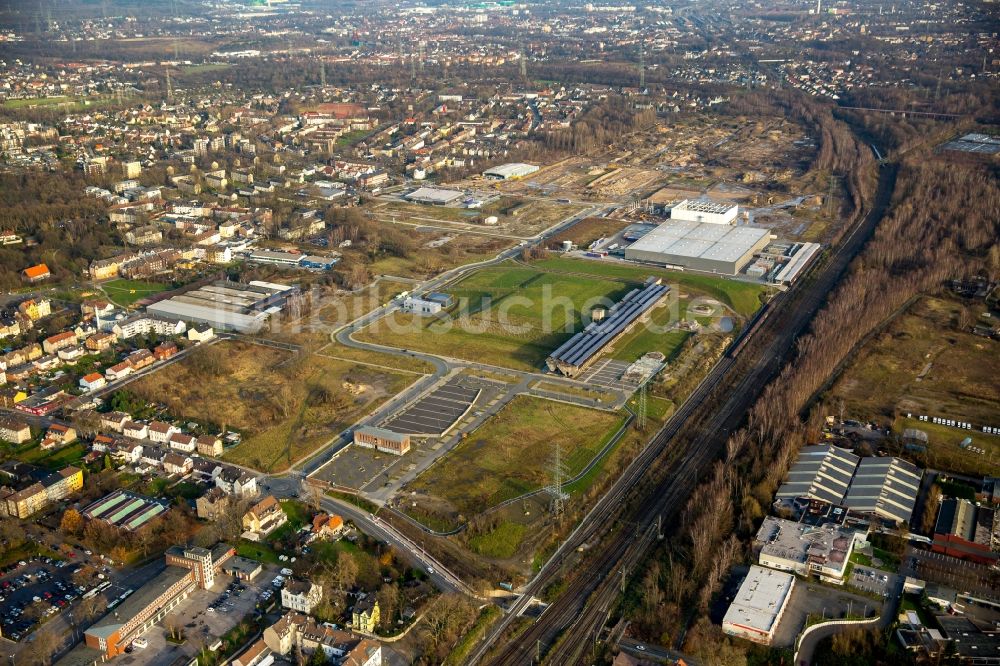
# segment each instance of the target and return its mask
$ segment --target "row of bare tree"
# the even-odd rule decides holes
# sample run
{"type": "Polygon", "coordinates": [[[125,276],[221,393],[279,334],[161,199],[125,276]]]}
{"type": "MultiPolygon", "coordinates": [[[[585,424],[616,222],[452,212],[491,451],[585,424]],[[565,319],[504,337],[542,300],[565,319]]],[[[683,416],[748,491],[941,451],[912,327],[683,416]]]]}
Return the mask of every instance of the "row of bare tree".
{"type": "MultiPolygon", "coordinates": [[[[799,340],[794,359],[766,389],[748,415],[747,425],[730,438],[726,454],[692,496],[683,515],[681,537],[671,541],[650,563],[640,591],[636,627],[649,638],[669,643],[675,639],[685,619],[695,619],[693,630],[687,634],[685,648],[695,653],[717,649],[722,637],[706,640],[712,630],[703,615],[730,568],[746,552],[738,538],[750,536],[801,445],[810,439],[815,424],[799,416],[830,375],[857,343],[915,294],[937,291],[946,279],[984,272],[994,279],[1000,276],[1000,221],[994,213],[1000,209],[1000,184],[986,166],[926,160],[926,155],[913,155],[901,166],[893,208],[815,320],[810,333],[799,340]]],[[[719,660],[718,654],[704,656],[719,660]]]]}

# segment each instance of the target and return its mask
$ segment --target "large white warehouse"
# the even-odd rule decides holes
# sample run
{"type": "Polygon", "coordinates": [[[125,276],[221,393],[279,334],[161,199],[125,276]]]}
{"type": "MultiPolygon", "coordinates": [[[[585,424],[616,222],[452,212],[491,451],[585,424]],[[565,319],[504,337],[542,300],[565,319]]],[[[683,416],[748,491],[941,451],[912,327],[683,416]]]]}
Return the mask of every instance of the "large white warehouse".
{"type": "Polygon", "coordinates": [[[671,219],[692,222],[729,225],[735,221],[738,211],[738,206],[734,204],[699,200],[683,200],[671,209],[670,214],[671,219]]]}
{"type": "Polygon", "coordinates": [[[687,269],[729,275],[736,275],[751,261],[755,253],[759,252],[770,242],[770,232],[766,229],[748,226],[735,226],[672,220],[659,226],[625,249],[625,259],[663,265],[679,266],[687,269]]]}
{"type": "Polygon", "coordinates": [[[488,169],[483,172],[483,176],[488,179],[495,180],[505,180],[522,178],[532,174],[539,170],[539,166],[523,163],[508,163],[488,169]]]}

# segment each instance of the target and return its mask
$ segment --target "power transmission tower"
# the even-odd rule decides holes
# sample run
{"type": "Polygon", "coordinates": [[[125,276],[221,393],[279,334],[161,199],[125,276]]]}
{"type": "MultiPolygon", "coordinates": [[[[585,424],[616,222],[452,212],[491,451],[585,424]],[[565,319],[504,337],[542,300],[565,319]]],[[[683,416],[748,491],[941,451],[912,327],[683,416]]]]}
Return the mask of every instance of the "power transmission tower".
{"type": "Polygon", "coordinates": [[[551,509],[552,515],[557,518],[563,513],[565,495],[562,490],[563,481],[566,470],[561,460],[561,447],[558,442],[554,446],[552,472],[552,484],[547,490],[552,495],[551,509]]]}
{"type": "Polygon", "coordinates": [[[527,65],[525,56],[525,52],[523,46],[521,47],[519,60],[520,70],[520,75],[523,80],[527,81],[527,71],[526,67],[527,65]]]}
{"type": "Polygon", "coordinates": [[[831,174],[829,178],[829,184],[827,200],[827,212],[828,216],[832,219],[833,215],[834,189],[835,185],[835,176],[831,174]]]}
{"type": "Polygon", "coordinates": [[[639,89],[640,87],[640,92],[645,89],[645,75],[644,52],[644,37],[640,37],[640,57],[639,62],[640,78],[639,89]]]}
{"type": "Polygon", "coordinates": [[[647,398],[647,387],[648,381],[644,381],[641,385],[639,391],[637,415],[637,428],[641,431],[645,431],[647,424],[647,413],[648,409],[647,398]]]}
{"type": "Polygon", "coordinates": [[[173,102],[173,89],[171,80],[170,75],[169,66],[165,68],[166,75],[167,91],[167,97],[168,101],[173,102]]]}

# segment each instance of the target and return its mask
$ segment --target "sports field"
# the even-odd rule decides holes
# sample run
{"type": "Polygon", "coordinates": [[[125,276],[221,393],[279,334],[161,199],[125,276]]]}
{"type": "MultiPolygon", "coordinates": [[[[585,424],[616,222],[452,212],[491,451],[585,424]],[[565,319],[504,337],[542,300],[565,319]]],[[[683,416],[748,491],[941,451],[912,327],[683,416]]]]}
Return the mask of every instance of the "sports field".
{"type": "Polygon", "coordinates": [[[469,518],[499,503],[550,484],[554,446],[559,445],[567,480],[582,471],[624,422],[624,414],[599,411],[565,403],[519,395],[491,419],[405,488],[405,497],[412,498],[405,508],[418,517],[435,515],[445,520],[456,520],[460,516],[469,518]]]}
{"type": "Polygon", "coordinates": [[[458,302],[450,321],[440,322],[432,317],[421,317],[398,312],[358,333],[360,339],[401,348],[432,352],[522,370],[537,370],[549,353],[581,327],[582,315],[603,298],[613,303],[635,285],[593,277],[568,276],[544,272],[510,263],[480,270],[446,289],[458,302]]]}
{"type": "Polygon", "coordinates": [[[130,280],[122,278],[103,283],[100,287],[112,301],[122,306],[128,306],[141,299],[167,290],[169,286],[164,284],[135,280],[130,280]]]}
{"type": "Polygon", "coordinates": [[[533,265],[541,269],[570,273],[592,275],[598,277],[631,280],[640,282],[651,276],[662,277],[665,284],[678,286],[693,294],[706,295],[717,299],[729,306],[740,316],[750,316],[762,306],[761,295],[766,293],[767,289],[762,285],[706,275],[664,270],[655,267],[633,265],[615,262],[556,257],[535,262],[533,265]]]}

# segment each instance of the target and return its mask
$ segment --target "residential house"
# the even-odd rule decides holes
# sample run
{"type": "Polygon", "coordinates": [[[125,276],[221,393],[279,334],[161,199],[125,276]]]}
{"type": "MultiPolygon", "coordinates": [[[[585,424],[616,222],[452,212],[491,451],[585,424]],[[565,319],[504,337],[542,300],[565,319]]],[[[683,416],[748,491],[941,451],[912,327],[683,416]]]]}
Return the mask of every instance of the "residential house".
{"type": "Polygon", "coordinates": [[[197,438],[196,443],[197,450],[199,454],[207,456],[221,456],[223,452],[223,446],[222,441],[219,437],[212,435],[202,435],[197,438]]]}
{"type": "Polygon", "coordinates": [[[201,480],[207,482],[212,485],[212,490],[217,490],[223,492],[214,485],[217,478],[223,470],[223,466],[217,461],[205,458],[195,458],[193,471],[201,480]]]}
{"type": "Polygon", "coordinates": [[[72,331],[66,331],[49,337],[44,340],[42,344],[43,351],[48,354],[54,354],[59,350],[65,347],[71,346],[77,344],[77,335],[72,331]]]}
{"type": "Polygon", "coordinates": [[[382,666],[381,645],[373,640],[335,629],[330,625],[320,624],[307,616],[296,612],[290,612],[264,630],[263,639],[266,645],[275,653],[288,657],[292,656],[295,650],[310,654],[321,649],[327,659],[341,666],[382,666]]]}
{"type": "Polygon", "coordinates": [[[29,299],[18,304],[18,312],[23,315],[33,322],[51,315],[51,304],[48,299],[42,298],[40,299],[29,299]]]}
{"type": "Polygon", "coordinates": [[[75,346],[67,347],[59,350],[56,355],[59,360],[68,364],[73,364],[87,354],[85,350],[80,344],[75,346]]]}
{"type": "Polygon", "coordinates": [[[101,352],[106,350],[112,348],[117,341],[117,335],[112,331],[100,331],[87,338],[84,344],[87,349],[96,352],[101,352]]]}
{"type": "Polygon", "coordinates": [[[243,527],[246,532],[246,538],[257,542],[287,522],[287,517],[276,498],[272,495],[268,495],[250,508],[243,516],[243,527]]]}
{"type": "Polygon", "coordinates": [[[97,372],[93,372],[84,376],[79,380],[79,384],[82,389],[86,391],[92,391],[104,387],[107,382],[104,376],[97,372]]]}
{"type": "Polygon", "coordinates": [[[240,497],[252,497],[257,495],[258,491],[256,477],[247,471],[233,467],[227,467],[219,476],[216,480],[216,485],[228,494],[240,497]]]}
{"type": "Polygon", "coordinates": [[[148,439],[148,427],[146,424],[128,420],[125,423],[121,431],[124,436],[137,440],[148,439]]]}
{"type": "Polygon", "coordinates": [[[73,427],[55,423],[50,425],[41,443],[41,449],[51,449],[67,445],[76,441],[78,435],[73,427]]]}
{"type": "Polygon", "coordinates": [[[116,440],[114,445],[110,448],[111,458],[121,464],[136,464],[141,460],[143,453],[143,446],[137,442],[116,440]]]}
{"type": "Polygon", "coordinates": [[[309,581],[291,579],[287,581],[281,592],[281,602],[283,607],[308,614],[322,601],[322,586],[309,581]]]}
{"type": "Polygon", "coordinates": [[[101,415],[100,420],[100,425],[101,429],[112,430],[119,433],[123,432],[123,428],[126,423],[130,422],[130,417],[127,413],[119,411],[113,411],[101,415]]]}
{"type": "Polygon", "coordinates": [[[37,283],[45,280],[51,277],[51,274],[48,268],[45,264],[39,264],[27,268],[22,271],[22,279],[29,284],[37,283]]]}
{"type": "Polygon", "coordinates": [[[199,518],[212,521],[218,520],[222,517],[230,510],[232,503],[232,499],[218,488],[212,488],[200,497],[196,499],[196,513],[199,518]]]}
{"type": "Polygon", "coordinates": [[[180,432],[176,432],[169,436],[168,442],[169,446],[173,449],[188,453],[194,452],[196,448],[196,441],[193,436],[180,432]]]}
{"type": "Polygon", "coordinates": [[[152,354],[156,361],[163,361],[170,358],[178,353],[178,348],[175,342],[169,341],[160,344],[154,348],[152,354]]]}
{"type": "Polygon", "coordinates": [[[141,455],[140,462],[145,465],[153,467],[161,467],[166,453],[157,448],[151,447],[144,447],[141,455]]]}
{"type": "Polygon", "coordinates": [[[112,382],[117,381],[126,377],[132,373],[133,369],[130,360],[126,359],[106,369],[105,374],[106,380],[112,382]]]}
{"type": "Polygon", "coordinates": [[[211,326],[201,325],[188,329],[187,334],[189,340],[196,342],[204,342],[214,338],[214,330],[211,326]]]}
{"type": "Polygon", "coordinates": [[[153,364],[156,360],[152,353],[147,349],[139,349],[129,354],[128,359],[133,371],[137,371],[153,364]]]}
{"type": "Polygon", "coordinates": [[[153,421],[148,428],[148,438],[155,443],[167,443],[171,435],[180,431],[179,429],[169,424],[159,421],[153,421]]]}
{"type": "Polygon", "coordinates": [[[172,475],[186,475],[193,469],[193,460],[189,457],[172,451],[165,454],[162,461],[163,468],[166,473],[172,475]]]}
{"type": "Polygon", "coordinates": [[[4,498],[2,504],[8,516],[24,519],[52,503],[65,498],[81,489],[83,485],[83,473],[78,467],[68,466],[15,493],[9,494],[4,498]]]}
{"type": "Polygon", "coordinates": [[[369,595],[362,599],[356,602],[352,611],[352,628],[356,631],[373,635],[380,620],[379,606],[377,600],[373,595],[369,595]]]}
{"type": "Polygon", "coordinates": [[[344,529],[344,522],[342,517],[336,514],[332,515],[321,512],[314,517],[312,525],[312,531],[319,539],[334,539],[339,538],[344,529]]]}
{"type": "Polygon", "coordinates": [[[0,439],[11,443],[18,444],[25,442],[31,439],[31,431],[28,423],[19,419],[8,417],[0,417],[0,439]]]}
{"type": "Polygon", "coordinates": [[[267,647],[262,637],[245,650],[235,657],[231,661],[232,666],[257,666],[265,663],[269,664],[274,662],[271,649],[267,647]]]}

